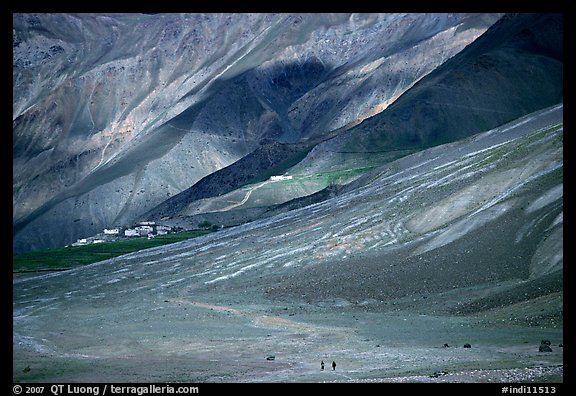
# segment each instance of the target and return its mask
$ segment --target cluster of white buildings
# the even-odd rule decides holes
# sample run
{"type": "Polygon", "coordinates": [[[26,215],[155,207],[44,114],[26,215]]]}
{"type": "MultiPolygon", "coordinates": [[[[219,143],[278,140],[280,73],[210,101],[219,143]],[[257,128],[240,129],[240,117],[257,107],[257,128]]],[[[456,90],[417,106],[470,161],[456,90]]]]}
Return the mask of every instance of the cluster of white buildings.
{"type": "Polygon", "coordinates": [[[152,221],[143,221],[132,227],[104,229],[103,231],[105,235],[123,235],[127,237],[138,236],[136,237],[145,236],[149,236],[162,235],[167,234],[172,231],[172,227],[168,226],[158,225],[152,221]]]}
{"type": "Polygon", "coordinates": [[[103,238],[96,237],[79,239],[71,246],[75,246],[106,242],[108,240],[114,240],[123,237],[139,237],[146,236],[150,239],[158,235],[164,235],[173,231],[172,226],[159,225],[152,221],[143,221],[131,227],[125,227],[105,228],[103,231],[103,238]]]}

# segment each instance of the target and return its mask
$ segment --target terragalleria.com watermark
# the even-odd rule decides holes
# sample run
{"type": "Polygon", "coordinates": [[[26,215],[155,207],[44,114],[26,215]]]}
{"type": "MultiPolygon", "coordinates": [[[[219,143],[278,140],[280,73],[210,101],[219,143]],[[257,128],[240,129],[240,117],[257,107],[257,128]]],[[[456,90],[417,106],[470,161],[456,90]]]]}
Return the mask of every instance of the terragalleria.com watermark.
{"type": "Polygon", "coordinates": [[[117,385],[107,384],[90,386],[54,384],[54,385],[43,386],[13,385],[13,394],[17,395],[24,394],[32,395],[47,394],[48,391],[55,396],[66,395],[92,395],[96,396],[105,395],[136,395],[140,396],[148,394],[199,394],[199,388],[195,386],[181,385],[154,385],[154,384],[135,386],[127,385],[117,385]]]}

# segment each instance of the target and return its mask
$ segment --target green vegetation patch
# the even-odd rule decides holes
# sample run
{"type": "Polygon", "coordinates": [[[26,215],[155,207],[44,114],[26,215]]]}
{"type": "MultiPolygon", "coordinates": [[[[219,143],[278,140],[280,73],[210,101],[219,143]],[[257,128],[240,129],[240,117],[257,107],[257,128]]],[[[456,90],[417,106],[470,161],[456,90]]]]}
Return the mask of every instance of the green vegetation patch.
{"type": "Polygon", "coordinates": [[[205,235],[211,232],[210,230],[197,230],[156,236],[155,238],[149,239],[145,237],[134,238],[110,242],[106,242],[86,245],[34,251],[18,254],[13,256],[13,272],[22,272],[56,270],[63,270],[97,262],[129,253],[145,249],[164,245],[205,235]]]}

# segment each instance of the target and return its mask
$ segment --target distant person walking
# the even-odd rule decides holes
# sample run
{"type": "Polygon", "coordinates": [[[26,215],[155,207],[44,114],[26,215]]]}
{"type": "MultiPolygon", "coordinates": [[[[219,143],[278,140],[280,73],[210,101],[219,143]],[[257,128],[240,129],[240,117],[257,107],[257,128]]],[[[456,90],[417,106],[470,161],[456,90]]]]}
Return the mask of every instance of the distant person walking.
{"type": "Polygon", "coordinates": [[[323,361],[321,361],[321,370],[324,370],[324,367],[325,365],[323,361]]]}
{"type": "Polygon", "coordinates": [[[335,360],[334,362],[333,360],[332,365],[333,370],[335,370],[336,366],[335,360]]]}

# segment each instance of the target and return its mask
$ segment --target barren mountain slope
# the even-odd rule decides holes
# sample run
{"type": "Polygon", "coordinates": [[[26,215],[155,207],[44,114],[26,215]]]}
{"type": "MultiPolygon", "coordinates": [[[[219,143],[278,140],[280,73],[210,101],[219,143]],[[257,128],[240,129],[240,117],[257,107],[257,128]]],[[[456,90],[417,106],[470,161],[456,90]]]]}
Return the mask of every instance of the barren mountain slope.
{"type": "Polygon", "coordinates": [[[364,118],[383,109],[418,80],[466,46],[498,19],[499,14],[259,14],[13,14],[13,218],[15,251],[62,245],[112,226],[129,224],[149,209],[189,187],[202,178],[246,156],[265,142],[293,142],[320,137],[335,129],[356,124],[364,118]]]}
{"type": "Polygon", "coordinates": [[[424,147],[456,140],[494,127],[540,109],[563,101],[563,14],[507,14],[471,45],[423,79],[391,106],[387,111],[369,119],[341,138],[345,142],[340,150],[370,152],[411,147],[424,147]]]}
{"type": "Polygon", "coordinates": [[[295,167],[277,167],[277,171],[293,177],[290,181],[262,185],[258,182],[226,195],[212,194],[213,198],[197,202],[193,200],[210,196],[199,194],[229,175],[240,173],[248,157],[207,177],[200,183],[162,204],[145,215],[157,218],[168,215],[193,216],[188,220],[192,223],[216,210],[224,224],[229,224],[222,212],[231,206],[237,211],[229,214],[231,219],[238,218],[238,211],[257,207],[268,216],[263,207],[275,205],[319,191],[332,184],[345,184],[377,166],[426,147],[457,140],[497,126],[539,109],[563,102],[563,22],[561,14],[511,14],[505,16],[469,46],[425,76],[393,102],[388,108],[346,131],[340,130],[337,136],[319,143],[308,154],[309,146],[302,155],[308,155],[295,167]]]}
{"type": "Polygon", "coordinates": [[[322,202],[191,240],[146,250],[69,271],[40,275],[15,275],[13,287],[14,378],[19,381],[119,381],[251,382],[266,381],[398,381],[515,382],[521,380],[562,380],[563,252],[563,106],[558,104],[502,126],[453,143],[437,146],[405,157],[374,170],[355,188],[322,202]],[[319,361],[338,361],[337,370],[319,371],[319,361]],[[537,352],[542,339],[552,340],[552,353],[537,352]]]}

